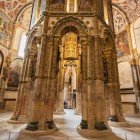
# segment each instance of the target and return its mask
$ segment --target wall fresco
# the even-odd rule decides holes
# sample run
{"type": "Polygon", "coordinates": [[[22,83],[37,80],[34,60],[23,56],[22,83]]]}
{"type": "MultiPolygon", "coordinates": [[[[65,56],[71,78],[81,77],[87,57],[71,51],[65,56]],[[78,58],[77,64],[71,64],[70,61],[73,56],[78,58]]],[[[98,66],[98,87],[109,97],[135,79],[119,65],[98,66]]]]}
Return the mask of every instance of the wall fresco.
{"type": "Polygon", "coordinates": [[[118,58],[129,55],[130,53],[129,46],[128,35],[126,30],[118,34],[116,39],[117,53],[118,58]]]}
{"type": "Polygon", "coordinates": [[[23,64],[23,59],[19,58],[17,58],[12,62],[10,71],[9,76],[7,87],[7,89],[12,90],[17,90],[20,78],[20,76],[23,64]]]}
{"type": "Polygon", "coordinates": [[[13,28],[13,21],[12,23],[11,19],[8,18],[4,13],[0,11],[0,44],[8,48],[9,48],[11,40],[13,28]]]}
{"type": "Polygon", "coordinates": [[[140,0],[112,0],[112,2],[118,5],[127,15],[131,23],[139,17],[140,13],[140,0]]]}
{"type": "Polygon", "coordinates": [[[0,3],[0,9],[7,15],[12,19],[16,19],[15,18],[19,11],[21,7],[25,4],[27,0],[1,0],[0,3]]]}

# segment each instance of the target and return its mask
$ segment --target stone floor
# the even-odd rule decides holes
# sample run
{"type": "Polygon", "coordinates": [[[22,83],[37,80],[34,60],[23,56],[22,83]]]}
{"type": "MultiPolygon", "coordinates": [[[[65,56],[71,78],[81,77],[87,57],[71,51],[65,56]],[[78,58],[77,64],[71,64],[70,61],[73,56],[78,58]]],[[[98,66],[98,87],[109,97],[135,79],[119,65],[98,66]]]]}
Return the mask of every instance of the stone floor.
{"type": "MultiPolygon", "coordinates": [[[[48,136],[32,137],[26,136],[20,133],[19,134],[20,130],[24,129],[26,125],[21,125],[17,124],[11,125],[13,124],[7,124],[7,120],[10,118],[11,114],[11,112],[6,112],[0,113],[0,140],[87,140],[87,139],[82,137],[77,133],[76,128],[79,124],[81,119],[81,116],[75,115],[73,110],[64,110],[66,111],[66,115],[60,115],[54,116],[55,120],[55,122],[59,130],[59,131],[53,134],[48,136]]],[[[126,129],[120,128],[112,128],[114,134],[124,140],[140,140],[140,116],[133,115],[129,114],[130,115],[126,115],[126,120],[130,122],[131,126],[130,128],[124,128],[126,129]]],[[[117,138],[117,139],[113,137],[108,139],[107,138],[97,139],[93,139],[96,140],[116,140],[120,138],[117,138]]]]}

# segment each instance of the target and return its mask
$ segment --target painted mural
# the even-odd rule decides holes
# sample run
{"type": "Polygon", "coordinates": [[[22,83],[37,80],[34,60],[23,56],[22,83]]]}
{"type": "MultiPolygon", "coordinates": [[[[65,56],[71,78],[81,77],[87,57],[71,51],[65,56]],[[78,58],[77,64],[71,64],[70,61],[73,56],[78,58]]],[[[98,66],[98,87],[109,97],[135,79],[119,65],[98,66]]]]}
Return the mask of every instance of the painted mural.
{"type": "MultiPolygon", "coordinates": [[[[140,0],[112,0],[113,2],[114,3],[118,5],[126,14],[127,12],[127,15],[130,20],[130,22],[132,22],[138,18],[140,14],[140,0]]],[[[0,0],[0,9],[6,13],[6,15],[8,15],[11,19],[15,19],[15,18],[17,14],[20,10],[21,7],[26,4],[29,0],[0,0]]],[[[90,3],[89,4],[93,3],[92,2],[92,0],[80,0],[80,4],[82,5],[90,3]]],[[[57,2],[64,2],[64,0],[52,0],[52,3],[57,2]]]]}
{"type": "Polygon", "coordinates": [[[128,22],[124,14],[124,13],[114,6],[113,7],[113,15],[114,19],[113,17],[114,22],[114,26],[116,34],[117,33],[123,31],[128,24],[128,22]]]}
{"type": "Polygon", "coordinates": [[[0,0],[0,9],[7,15],[12,19],[15,19],[15,17],[19,11],[21,7],[25,4],[27,0],[0,0]]]}
{"type": "Polygon", "coordinates": [[[25,10],[24,10],[23,14],[22,12],[21,14],[18,18],[17,21],[19,26],[26,30],[30,29],[29,28],[31,15],[32,7],[32,5],[28,6],[29,7],[25,10]],[[24,21],[24,22],[23,23],[23,21],[24,21]]]}
{"type": "Polygon", "coordinates": [[[130,54],[129,46],[128,37],[127,31],[126,30],[118,34],[116,39],[117,53],[118,58],[120,58],[124,56],[126,56],[130,54]]]}
{"type": "Polygon", "coordinates": [[[9,76],[7,87],[8,90],[17,90],[20,78],[20,74],[22,69],[23,63],[23,59],[19,58],[15,58],[17,59],[13,59],[15,60],[12,62],[10,71],[9,76]]]}
{"type": "Polygon", "coordinates": [[[139,17],[140,13],[140,0],[112,0],[112,2],[118,5],[127,15],[131,23],[139,17]]]}
{"type": "Polygon", "coordinates": [[[13,29],[13,22],[10,20],[12,19],[10,19],[2,12],[0,12],[0,44],[8,48],[9,48],[11,40],[12,33],[13,29]]]}

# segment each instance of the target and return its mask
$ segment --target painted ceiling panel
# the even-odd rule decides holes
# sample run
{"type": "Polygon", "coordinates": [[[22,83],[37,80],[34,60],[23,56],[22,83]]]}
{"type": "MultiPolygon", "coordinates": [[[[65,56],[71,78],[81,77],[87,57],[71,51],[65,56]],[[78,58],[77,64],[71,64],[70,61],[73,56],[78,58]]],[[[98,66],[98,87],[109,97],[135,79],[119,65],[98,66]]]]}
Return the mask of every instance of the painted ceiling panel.
{"type": "Polygon", "coordinates": [[[119,7],[120,7],[121,10],[125,12],[130,22],[132,22],[137,19],[140,15],[140,0],[112,0],[114,4],[115,4],[119,7]]]}
{"type": "Polygon", "coordinates": [[[27,1],[30,1],[28,0],[0,0],[0,9],[8,16],[13,20],[14,20],[20,9],[23,5],[27,3],[27,1]]]}
{"type": "MultiPolygon", "coordinates": [[[[130,22],[132,22],[137,19],[140,15],[140,0],[112,0],[114,4],[120,8],[121,10],[125,12],[130,22]]],[[[21,7],[29,1],[31,0],[0,0],[0,9],[6,13],[11,19],[14,19],[15,17],[18,13],[21,7]]]]}

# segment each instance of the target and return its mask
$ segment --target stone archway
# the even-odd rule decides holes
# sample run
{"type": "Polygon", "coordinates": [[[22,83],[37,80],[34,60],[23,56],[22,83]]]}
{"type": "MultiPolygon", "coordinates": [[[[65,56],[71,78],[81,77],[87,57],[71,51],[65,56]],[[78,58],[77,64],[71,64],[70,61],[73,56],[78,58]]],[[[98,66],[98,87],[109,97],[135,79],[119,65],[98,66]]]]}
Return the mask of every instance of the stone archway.
{"type": "MultiPolygon", "coordinates": [[[[78,19],[79,18],[70,17],[66,17],[57,22],[53,29],[52,36],[41,36],[43,37],[42,42],[42,46],[39,54],[38,54],[36,74],[34,85],[34,89],[31,99],[32,97],[32,107],[30,113],[29,121],[28,125],[26,129],[31,131],[38,130],[38,131],[42,130],[46,131],[47,130],[50,132],[56,131],[56,128],[53,121],[53,115],[55,98],[54,98],[57,91],[57,82],[59,55],[59,46],[61,45],[61,41],[62,37],[65,33],[69,32],[68,28],[69,29],[75,33],[76,33],[82,45],[82,52],[81,56],[82,62],[81,68],[82,67],[81,71],[83,76],[82,78],[86,80],[87,64],[87,34],[87,29],[83,22],[78,19]],[[40,115],[42,111],[41,111],[43,108],[44,115],[40,115]],[[42,88],[41,87],[42,85],[46,85],[42,88]]],[[[87,103],[86,100],[83,104],[85,113],[83,113],[87,118],[86,113],[87,109],[85,109],[87,103]]],[[[84,98],[87,98],[86,93],[87,93],[85,90],[84,98]]],[[[83,82],[85,84],[86,84],[84,80],[83,82]]],[[[80,88],[81,84],[80,86],[79,84],[79,90],[80,88]]]]}
{"type": "MultiPolygon", "coordinates": [[[[78,31],[80,36],[85,35],[85,37],[88,33],[88,29],[84,22],[78,18],[72,17],[74,16],[68,16],[70,17],[63,18],[58,21],[53,28],[52,34],[57,36],[61,36],[64,32],[65,33],[66,30],[63,30],[67,27],[75,27],[75,29],[77,29],[77,30],[78,31]]],[[[75,33],[76,31],[76,30],[75,31],[73,30],[75,33]]]]}
{"type": "MultiPolygon", "coordinates": [[[[78,96],[77,100],[78,104],[76,105],[78,105],[75,111],[76,114],[81,114],[81,102],[80,104],[81,97],[81,93],[83,92],[85,93],[82,98],[86,101],[82,101],[82,106],[86,106],[84,107],[87,108],[87,104],[86,100],[87,96],[86,95],[87,91],[84,91],[88,89],[86,87],[85,89],[83,85],[82,87],[82,82],[81,78],[86,79],[87,73],[86,75],[87,69],[87,55],[88,37],[88,29],[84,23],[84,22],[77,18],[73,17],[69,16],[71,17],[67,17],[60,20],[56,23],[52,31],[53,31],[52,33],[54,37],[60,43],[54,43],[57,44],[61,43],[61,38],[62,40],[63,35],[69,32],[71,32],[75,33],[78,37],[79,41],[81,45],[82,54],[81,55],[79,59],[78,70],[76,71],[77,73],[77,82],[76,80],[77,86],[77,92],[78,96]],[[80,64],[81,62],[82,60],[82,64],[80,64]],[[80,88],[82,88],[83,86],[83,89],[80,88]]],[[[84,117],[83,119],[86,118],[87,120],[87,109],[84,109],[83,108],[82,113],[84,117]]],[[[87,82],[83,80],[83,84],[87,82]]]]}

